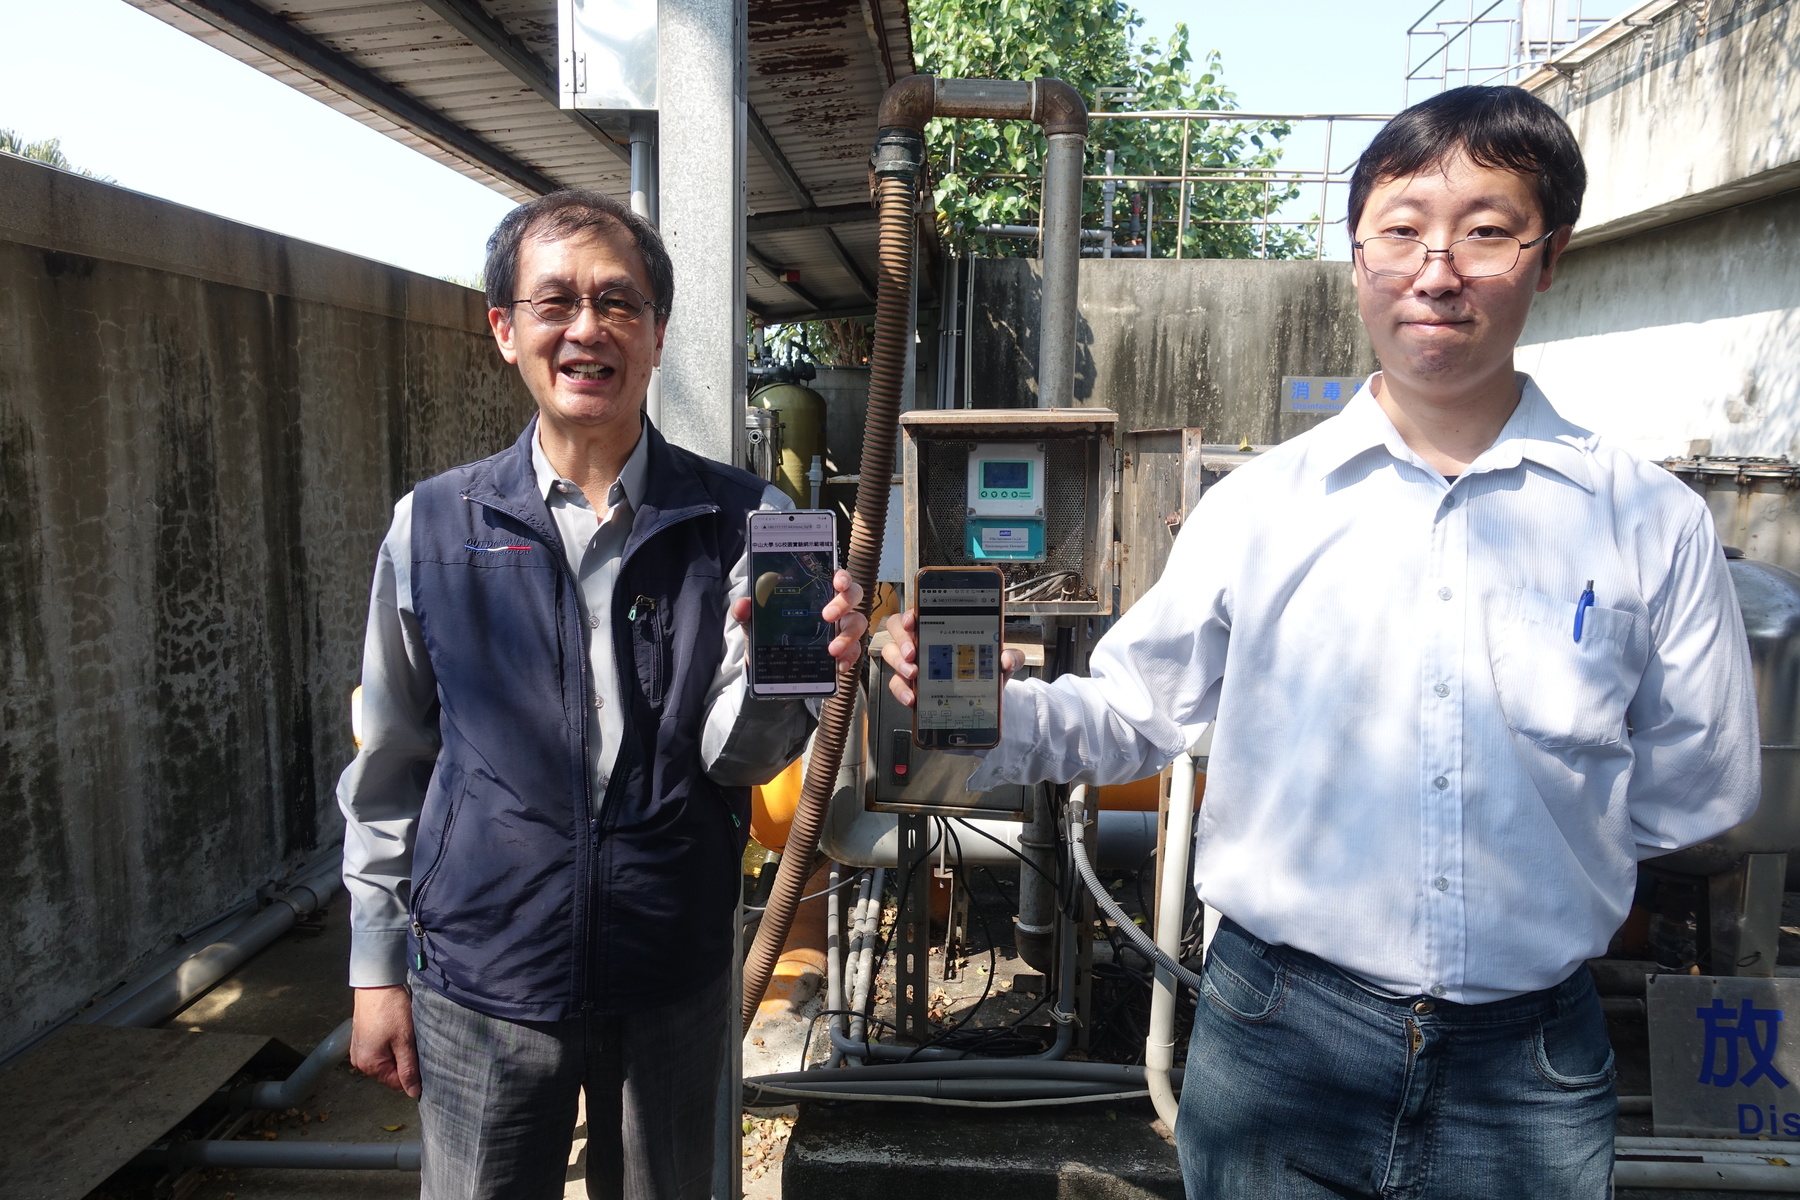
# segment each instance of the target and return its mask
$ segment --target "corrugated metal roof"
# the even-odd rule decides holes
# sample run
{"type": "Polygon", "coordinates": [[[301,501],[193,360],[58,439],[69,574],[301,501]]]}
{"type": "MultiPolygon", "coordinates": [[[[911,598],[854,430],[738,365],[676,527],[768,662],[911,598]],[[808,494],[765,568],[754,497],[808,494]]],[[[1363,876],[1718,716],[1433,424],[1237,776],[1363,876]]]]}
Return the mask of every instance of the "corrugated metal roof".
{"type": "MultiPolygon", "coordinates": [[[[254,0],[127,0],[134,6],[509,197],[523,200],[555,186],[591,187],[623,196],[629,185],[624,129],[609,130],[555,105],[556,0],[285,0],[278,9],[254,0]]],[[[868,203],[867,164],[880,96],[893,79],[913,72],[907,0],[748,0],[750,137],[745,171],[750,222],[747,291],[751,309],[773,320],[873,309],[874,215],[854,211],[868,203]],[[771,216],[845,206],[805,228],[759,229],[771,216]],[[780,271],[799,271],[797,283],[778,281],[780,271]]]]}

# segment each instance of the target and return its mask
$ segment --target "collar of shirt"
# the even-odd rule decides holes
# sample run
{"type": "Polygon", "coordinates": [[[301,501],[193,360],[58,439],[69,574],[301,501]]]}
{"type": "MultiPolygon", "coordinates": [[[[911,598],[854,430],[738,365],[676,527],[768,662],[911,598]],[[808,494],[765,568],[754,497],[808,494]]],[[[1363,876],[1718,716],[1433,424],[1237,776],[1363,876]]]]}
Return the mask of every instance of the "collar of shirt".
{"type": "MultiPolygon", "coordinates": [[[[640,422],[640,431],[635,445],[620,473],[609,489],[607,499],[609,509],[624,501],[634,510],[642,503],[647,473],[648,439],[644,436],[640,422]]],[[[560,495],[569,502],[588,507],[584,493],[574,481],[561,477],[549,461],[541,445],[541,423],[531,441],[533,465],[540,492],[549,503],[560,495]]]]}
{"type": "MultiPolygon", "coordinates": [[[[1522,385],[1519,402],[1493,443],[1458,478],[1517,467],[1524,460],[1536,461],[1590,493],[1595,491],[1590,460],[1595,436],[1572,424],[1558,414],[1529,375],[1519,374],[1522,385]]],[[[1371,375],[1337,417],[1319,429],[1319,441],[1310,452],[1319,478],[1325,477],[1367,451],[1383,448],[1396,460],[1413,465],[1441,482],[1443,478],[1408,446],[1374,396],[1373,385],[1380,372],[1371,375]]]]}

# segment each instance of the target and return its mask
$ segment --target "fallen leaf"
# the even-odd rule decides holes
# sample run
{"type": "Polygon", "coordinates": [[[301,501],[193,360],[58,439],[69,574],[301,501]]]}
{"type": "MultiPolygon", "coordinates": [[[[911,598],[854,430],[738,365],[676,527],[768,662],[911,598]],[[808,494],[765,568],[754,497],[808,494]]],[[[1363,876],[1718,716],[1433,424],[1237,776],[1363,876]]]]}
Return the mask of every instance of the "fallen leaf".
{"type": "Polygon", "coordinates": [[[405,1123],[399,1123],[401,1124],[384,1125],[383,1129],[388,1132],[396,1132],[405,1128],[405,1123]]]}
{"type": "Polygon", "coordinates": [[[318,1115],[318,1120],[322,1122],[328,1121],[331,1113],[322,1111],[318,1115]]]}

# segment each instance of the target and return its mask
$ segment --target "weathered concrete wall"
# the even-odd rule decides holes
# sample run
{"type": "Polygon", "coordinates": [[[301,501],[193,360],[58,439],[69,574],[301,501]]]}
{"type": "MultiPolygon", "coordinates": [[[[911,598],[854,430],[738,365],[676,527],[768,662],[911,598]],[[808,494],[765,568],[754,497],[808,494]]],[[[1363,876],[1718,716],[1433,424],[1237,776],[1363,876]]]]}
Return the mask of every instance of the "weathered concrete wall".
{"type": "Polygon", "coordinates": [[[13,1044],[115,982],[137,960],[339,833],[332,784],[351,752],[346,699],[357,680],[371,566],[394,500],[419,478],[503,446],[529,412],[522,387],[493,351],[478,294],[0,155],[0,830],[0,979],[0,1047],[13,1044]]]}
{"type": "Polygon", "coordinates": [[[1581,143],[1591,175],[1575,245],[1590,243],[1713,211],[1800,186],[1800,6],[1789,0],[1710,0],[1703,4],[1655,0],[1523,84],[1564,114],[1581,143]]]}
{"type": "Polygon", "coordinates": [[[1518,366],[1533,373],[1565,415],[1654,459],[1688,452],[1800,457],[1800,192],[1792,192],[1688,222],[1569,252],[1558,270],[1551,289],[1537,299],[1518,354],[1518,366]]]}
{"type": "MultiPolygon", "coordinates": [[[[1349,263],[1189,260],[1083,260],[1078,294],[1077,403],[1119,411],[1122,430],[1200,427],[1209,442],[1278,442],[1316,424],[1323,417],[1280,413],[1279,383],[1283,375],[1365,375],[1374,369],[1373,352],[1358,320],[1349,263]]],[[[1036,259],[984,260],[976,276],[972,330],[973,396],[976,407],[1028,407],[1036,405],[1037,321],[1041,272],[1036,259]]]]}

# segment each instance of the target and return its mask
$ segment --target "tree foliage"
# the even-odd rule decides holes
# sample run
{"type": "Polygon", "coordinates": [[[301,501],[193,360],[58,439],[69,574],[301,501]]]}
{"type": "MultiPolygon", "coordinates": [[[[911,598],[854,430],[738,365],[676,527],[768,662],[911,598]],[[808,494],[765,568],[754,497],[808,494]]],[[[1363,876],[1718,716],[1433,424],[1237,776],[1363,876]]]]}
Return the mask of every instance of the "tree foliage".
{"type": "MultiPolygon", "coordinates": [[[[1166,43],[1135,37],[1144,21],[1124,0],[912,0],[915,53],[922,70],[943,76],[1022,79],[1055,76],[1076,87],[1095,109],[1146,111],[1233,109],[1236,98],[1223,84],[1217,52],[1196,63],[1185,26],[1178,24],[1166,43]]],[[[1183,255],[1210,257],[1292,257],[1313,252],[1310,232],[1215,223],[1256,221],[1299,193],[1292,183],[1230,180],[1270,171],[1280,165],[1280,139],[1291,130],[1280,122],[1094,120],[1085,173],[1103,174],[1108,149],[1113,152],[1112,174],[1179,176],[1186,131],[1189,169],[1225,171],[1225,179],[1203,176],[1189,184],[1183,255]]],[[[1035,254],[1035,241],[983,235],[982,226],[1037,225],[1044,136],[1030,122],[935,120],[927,130],[938,219],[946,239],[963,250],[986,255],[1035,254]]],[[[1114,245],[1152,239],[1156,256],[1174,256],[1179,229],[1180,185],[1125,183],[1115,185],[1114,245]]],[[[1092,229],[1104,225],[1103,184],[1090,181],[1083,188],[1083,226],[1092,229]]]]}
{"type": "Polygon", "coordinates": [[[70,162],[61,150],[59,138],[50,138],[28,143],[13,130],[0,128],[0,153],[10,154],[104,182],[114,182],[110,177],[97,176],[92,172],[76,166],[70,162]]]}

